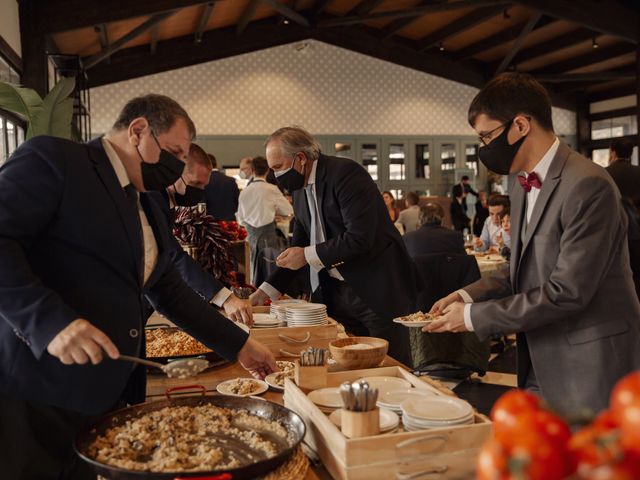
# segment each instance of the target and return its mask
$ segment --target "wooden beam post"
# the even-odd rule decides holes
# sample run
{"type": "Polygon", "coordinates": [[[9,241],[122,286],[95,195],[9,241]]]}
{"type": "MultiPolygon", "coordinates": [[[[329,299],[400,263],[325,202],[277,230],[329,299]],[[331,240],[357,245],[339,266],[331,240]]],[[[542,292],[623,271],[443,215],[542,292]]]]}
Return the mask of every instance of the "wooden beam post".
{"type": "Polygon", "coordinates": [[[48,70],[46,48],[46,37],[41,26],[43,21],[41,3],[36,0],[23,0],[19,2],[19,17],[22,55],[22,84],[26,87],[32,88],[43,98],[48,91],[48,70]]]}
{"type": "Polygon", "coordinates": [[[282,15],[294,22],[302,26],[307,27],[310,25],[308,20],[302,15],[286,5],[277,0],[262,0],[262,2],[268,4],[272,8],[282,15]]]}
{"type": "Polygon", "coordinates": [[[239,37],[243,33],[251,21],[256,10],[258,6],[260,0],[250,0],[249,4],[247,5],[240,18],[236,26],[236,33],[239,37]]]}
{"type": "Polygon", "coordinates": [[[194,35],[194,43],[199,44],[202,40],[202,36],[209,21],[215,5],[214,1],[207,3],[204,7],[201,15],[199,21],[196,31],[194,35]]]}
{"type": "Polygon", "coordinates": [[[540,19],[542,14],[538,12],[533,14],[529,20],[526,23],[507,55],[505,56],[496,70],[495,75],[496,76],[505,71],[515,56],[521,49],[526,39],[540,19]]]}

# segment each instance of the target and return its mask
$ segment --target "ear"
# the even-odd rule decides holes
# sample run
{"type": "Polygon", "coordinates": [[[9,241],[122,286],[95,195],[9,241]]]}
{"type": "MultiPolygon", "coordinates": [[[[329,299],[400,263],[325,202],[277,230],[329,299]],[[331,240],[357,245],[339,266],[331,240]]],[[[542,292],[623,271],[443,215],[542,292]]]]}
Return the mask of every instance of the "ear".
{"type": "Polygon", "coordinates": [[[130,143],[137,147],[140,143],[140,139],[143,131],[149,128],[148,121],[143,117],[138,117],[133,120],[129,125],[127,133],[130,143]]]}
{"type": "Polygon", "coordinates": [[[521,136],[526,136],[530,132],[531,128],[531,121],[532,123],[531,117],[523,115],[524,114],[520,114],[514,118],[514,122],[516,129],[521,136]]]}

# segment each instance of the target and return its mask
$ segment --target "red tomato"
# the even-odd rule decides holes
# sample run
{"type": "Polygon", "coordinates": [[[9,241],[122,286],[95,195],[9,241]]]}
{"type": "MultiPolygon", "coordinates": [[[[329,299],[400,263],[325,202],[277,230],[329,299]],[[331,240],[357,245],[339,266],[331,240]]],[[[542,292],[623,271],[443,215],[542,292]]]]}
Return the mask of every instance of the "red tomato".
{"type": "Polygon", "coordinates": [[[479,454],[477,462],[476,475],[477,480],[502,480],[508,478],[507,461],[507,452],[500,442],[494,439],[489,439],[482,447],[479,454]]]}
{"type": "Polygon", "coordinates": [[[615,417],[618,411],[627,406],[640,400],[640,371],[629,374],[622,378],[615,386],[611,394],[610,401],[611,409],[615,417]]]}
{"type": "Polygon", "coordinates": [[[565,452],[558,448],[543,435],[536,433],[527,432],[513,439],[510,448],[510,456],[508,464],[511,477],[515,479],[525,478],[528,480],[559,480],[565,478],[569,472],[567,465],[565,452]]]}
{"type": "Polygon", "coordinates": [[[595,426],[600,428],[605,431],[613,429],[618,427],[618,425],[614,418],[613,414],[611,410],[605,410],[600,413],[595,419],[592,424],[595,426]]]}
{"type": "Polygon", "coordinates": [[[622,410],[616,413],[616,418],[619,423],[621,433],[620,440],[623,447],[627,450],[640,454],[640,398],[634,403],[626,405],[622,410]]]}
{"type": "Polygon", "coordinates": [[[531,411],[525,411],[515,416],[509,417],[500,422],[494,423],[494,434],[496,439],[506,445],[509,445],[514,435],[522,434],[526,432],[532,432],[540,434],[549,439],[556,448],[566,451],[571,434],[569,427],[562,419],[550,412],[543,410],[533,410],[531,411]]]}
{"type": "Polygon", "coordinates": [[[522,412],[536,410],[539,408],[539,398],[525,390],[513,389],[502,395],[494,405],[490,414],[491,419],[495,422],[511,422],[514,416],[522,412]]]}
{"type": "Polygon", "coordinates": [[[581,480],[637,480],[636,474],[627,465],[620,463],[621,464],[605,465],[589,471],[579,476],[581,480]]]}
{"type": "Polygon", "coordinates": [[[569,442],[569,449],[578,472],[585,472],[602,465],[613,463],[618,461],[624,456],[619,441],[619,431],[611,428],[604,428],[597,420],[592,424],[587,426],[574,433],[569,442]]]}

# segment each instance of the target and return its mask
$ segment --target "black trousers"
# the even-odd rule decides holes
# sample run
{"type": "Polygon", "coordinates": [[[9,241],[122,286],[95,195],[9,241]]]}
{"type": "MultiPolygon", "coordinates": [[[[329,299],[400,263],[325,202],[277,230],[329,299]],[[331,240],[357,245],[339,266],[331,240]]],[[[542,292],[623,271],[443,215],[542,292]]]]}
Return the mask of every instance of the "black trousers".
{"type": "Polygon", "coordinates": [[[330,278],[330,281],[323,282],[322,289],[322,298],[327,307],[329,315],[337,321],[343,324],[347,332],[357,336],[370,336],[386,339],[389,343],[388,355],[408,366],[412,366],[410,345],[408,329],[399,324],[393,323],[391,319],[382,319],[369,308],[346,282],[330,278]]]}
{"type": "Polygon", "coordinates": [[[37,404],[18,399],[0,395],[0,477],[13,480],[96,480],[96,474],[91,471],[87,464],[78,458],[73,449],[73,442],[77,433],[89,427],[97,418],[55,407],[37,404]]]}

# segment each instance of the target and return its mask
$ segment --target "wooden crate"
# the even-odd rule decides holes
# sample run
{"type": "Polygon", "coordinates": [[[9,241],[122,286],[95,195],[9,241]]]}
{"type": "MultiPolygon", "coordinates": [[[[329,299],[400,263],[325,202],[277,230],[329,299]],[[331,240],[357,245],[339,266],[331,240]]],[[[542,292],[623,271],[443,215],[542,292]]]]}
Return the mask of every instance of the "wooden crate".
{"type": "MultiPolygon", "coordinates": [[[[485,415],[476,414],[474,424],[412,432],[397,432],[368,437],[349,439],[317,407],[291,379],[285,379],[284,405],[299,414],[308,426],[305,441],[317,452],[326,468],[334,478],[345,480],[400,479],[423,471],[426,478],[443,478],[451,479],[472,477],[479,448],[491,433],[491,423],[485,415]]],[[[364,376],[396,376],[408,380],[415,388],[441,395],[446,394],[400,367],[395,366],[370,369],[328,373],[328,386],[338,386],[344,381],[353,381],[364,376]]]]}

